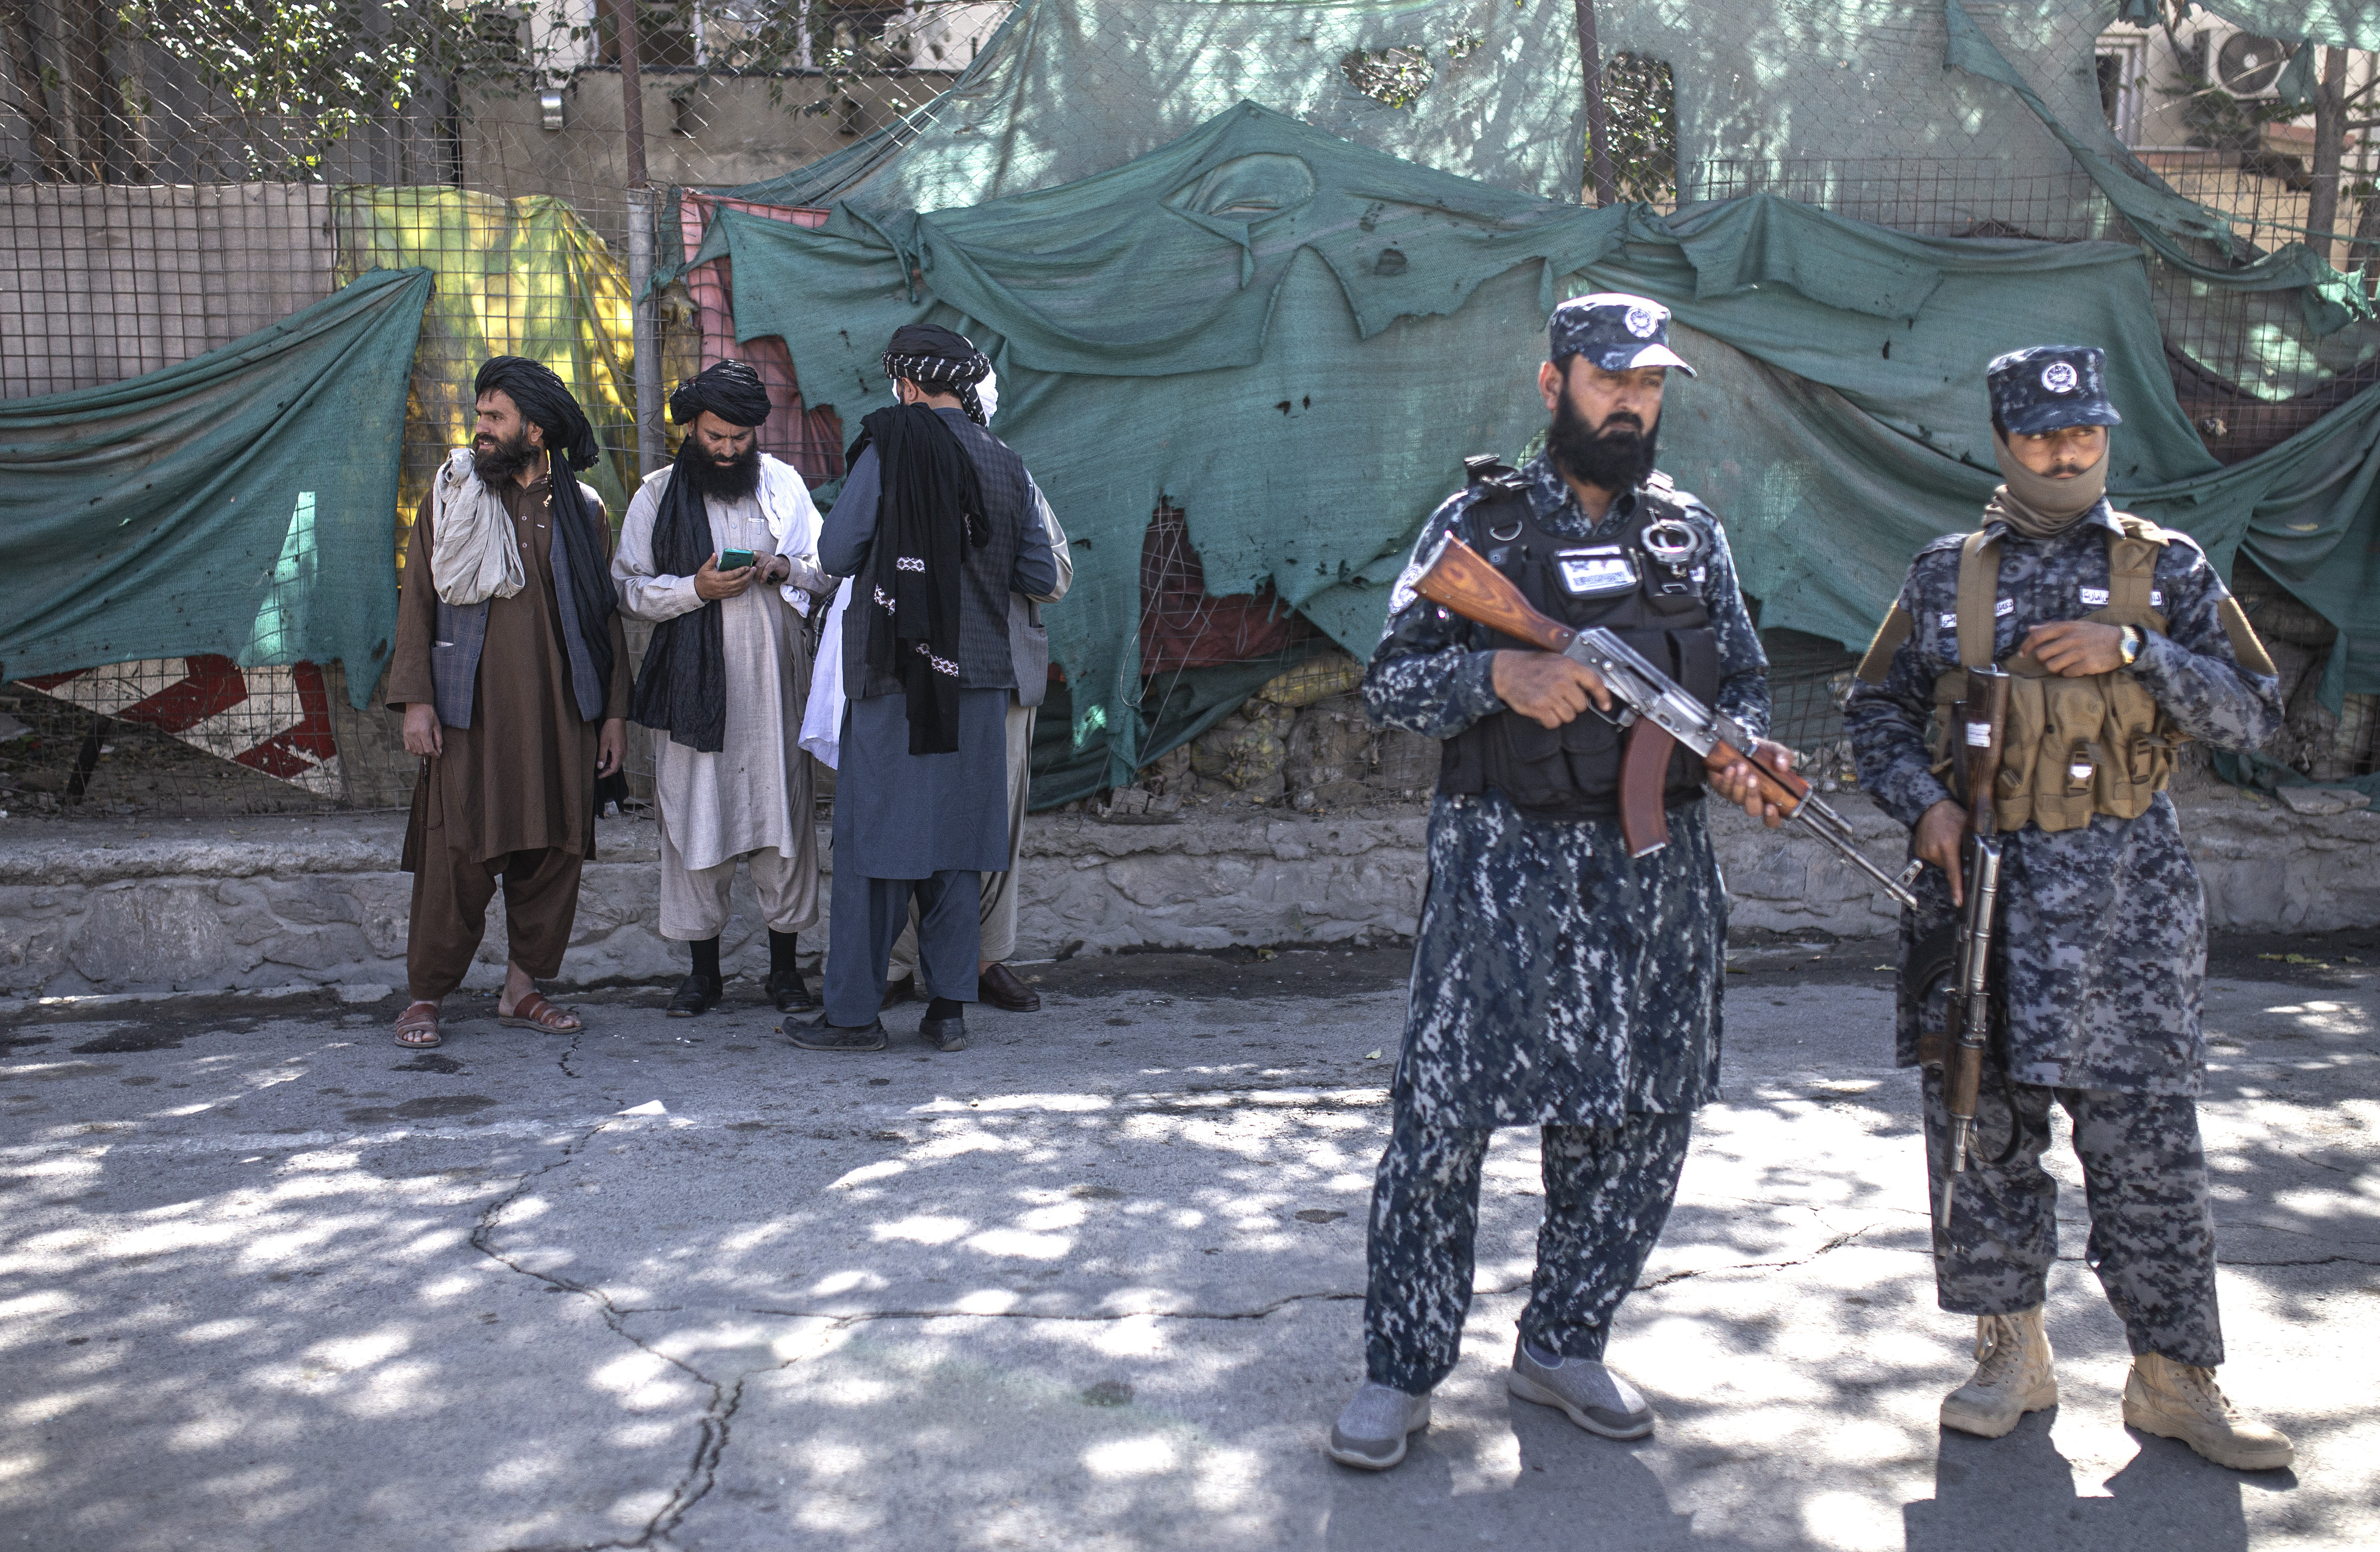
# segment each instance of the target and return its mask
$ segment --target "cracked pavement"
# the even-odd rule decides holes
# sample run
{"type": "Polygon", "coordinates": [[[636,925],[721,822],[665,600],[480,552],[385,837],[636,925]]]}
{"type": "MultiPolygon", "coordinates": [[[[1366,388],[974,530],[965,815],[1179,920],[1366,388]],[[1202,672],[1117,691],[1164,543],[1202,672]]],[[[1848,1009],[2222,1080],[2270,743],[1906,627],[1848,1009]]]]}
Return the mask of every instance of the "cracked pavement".
{"type": "Polygon", "coordinates": [[[2206,1132],[2216,1177],[2230,1392],[2297,1436],[2296,1473],[2240,1476],[2119,1425],[2123,1338],[2083,1262],[2079,1175],[2058,1150],[2065,1234],[2050,1314],[2065,1404],[1995,1444],[1938,1433],[1933,1409],[1966,1371],[1969,1326],[1933,1308],[1912,1075],[1891,1070],[1881,947],[1774,943],[1740,952],[1729,980],[1727,1097],[1701,1115],[1677,1210],[1611,1346],[1660,1416],[1651,1440],[1615,1446],[1501,1388],[1539,1209],[1534,1134],[1501,1133],[1488,1162],[1469,1341],[1406,1465],[1378,1477],[1330,1466],[1318,1446],[1359,1374],[1364,1222],[1402,1006],[1400,954],[1294,952],[1256,964],[1148,954],[1042,967],[1044,1013],[970,1012],[974,1049],[941,1056],[916,1039],[917,1005],[891,1013],[892,1049],[858,1058],[795,1050],[748,984],[702,1019],[666,1020],[655,988],[569,997],[588,1028],[563,1038],[497,1027],[486,1000],[450,1003],[447,1046],[418,1057],[389,1043],[394,1006],[224,1000],[35,1009],[0,1027],[0,1542],[55,1552],[276,1548],[1434,1548],[1449,1546],[2213,1549],[2380,1544],[2380,983],[2350,964],[2217,954],[2206,1132]]]}

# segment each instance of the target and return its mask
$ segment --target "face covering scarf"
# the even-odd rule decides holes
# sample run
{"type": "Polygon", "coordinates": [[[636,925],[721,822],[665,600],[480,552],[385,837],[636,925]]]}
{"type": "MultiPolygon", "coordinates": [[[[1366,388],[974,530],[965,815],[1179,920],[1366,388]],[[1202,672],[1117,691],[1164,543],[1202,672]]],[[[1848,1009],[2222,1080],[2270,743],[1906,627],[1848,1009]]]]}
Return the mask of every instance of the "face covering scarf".
{"type": "Polygon", "coordinates": [[[2096,505],[2105,496],[2112,448],[2112,437],[2095,463],[2071,479],[2053,479],[2028,468],[2017,459],[2006,438],[1995,431],[1995,456],[2006,482],[1996,490],[1985,510],[1986,518],[1998,517],[2022,537],[2043,540],[2063,533],[2096,505]]]}

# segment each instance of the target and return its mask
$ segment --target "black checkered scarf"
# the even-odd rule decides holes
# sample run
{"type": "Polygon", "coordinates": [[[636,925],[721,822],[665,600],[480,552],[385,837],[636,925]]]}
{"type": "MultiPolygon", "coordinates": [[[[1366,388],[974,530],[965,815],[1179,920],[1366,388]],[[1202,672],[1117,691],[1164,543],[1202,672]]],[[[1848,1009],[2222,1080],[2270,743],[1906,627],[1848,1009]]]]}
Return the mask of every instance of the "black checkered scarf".
{"type": "Polygon", "coordinates": [[[896,330],[881,361],[888,377],[910,380],[928,391],[957,395],[966,415],[978,427],[989,424],[975,386],[991,371],[991,363],[966,337],[940,325],[912,323],[896,330]]]}

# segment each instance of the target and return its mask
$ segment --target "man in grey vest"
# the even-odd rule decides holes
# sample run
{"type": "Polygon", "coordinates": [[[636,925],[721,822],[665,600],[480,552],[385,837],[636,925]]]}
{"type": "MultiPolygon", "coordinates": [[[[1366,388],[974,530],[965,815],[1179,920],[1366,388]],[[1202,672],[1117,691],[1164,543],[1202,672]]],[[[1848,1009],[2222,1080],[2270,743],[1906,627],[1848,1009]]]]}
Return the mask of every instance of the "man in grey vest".
{"type": "Polygon", "coordinates": [[[919,969],[930,999],[920,1034],[944,1052],[965,1049],[964,1004],[978,995],[981,874],[1005,869],[1011,843],[1005,721],[1017,679],[1007,624],[1010,595],[1049,596],[1058,584],[1048,536],[1030,516],[1029,479],[1021,459],[987,430],[976,389],[990,364],[965,337],[937,325],[908,325],[896,332],[883,359],[899,402],[866,416],[845,484],[822,528],[818,555],[827,572],[855,578],[843,644],[846,696],[833,827],[833,880],[823,1019],[785,1031],[804,1049],[869,1052],[886,1045],[880,1012],[889,956],[915,899],[920,910],[919,969]]]}
{"type": "Polygon", "coordinates": [[[502,878],[510,949],[507,977],[496,1006],[499,1023],[552,1033],[577,1032],[580,1021],[545,1000],[533,982],[558,974],[575,918],[582,865],[593,852],[596,777],[621,768],[630,680],[626,647],[608,569],[612,535],[599,494],[573,476],[599,456],[591,427],[559,376],[535,360],[500,356],[483,366],[475,384],[479,419],[472,447],[451,454],[408,537],[387,702],[403,712],[405,746],[423,759],[404,845],[403,867],[414,875],[407,949],[410,1001],[396,1025],[396,1043],[416,1049],[438,1046],[442,1000],[460,984],[480,943],[487,907],[502,878]]]}
{"type": "MultiPolygon", "coordinates": [[[[1015,954],[1021,877],[1021,843],[1030,788],[1030,758],[1038,709],[1047,698],[1050,659],[1048,633],[1040,619],[1040,608],[1060,601],[1071,586],[1073,568],[1068,540],[1045,496],[1028,477],[1028,495],[1033,515],[1049,538],[1058,582],[1048,596],[1010,595],[1009,635],[1016,680],[1006,719],[1007,777],[1011,834],[1006,869],[982,876],[978,1000],[1012,1012],[1038,1012],[1040,998],[1006,963],[1015,954]]],[[[913,906],[911,922],[893,949],[884,1005],[889,1008],[915,995],[917,914],[913,906]]],[[[978,391],[988,423],[995,412],[996,399],[989,380],[978,391]]]]}

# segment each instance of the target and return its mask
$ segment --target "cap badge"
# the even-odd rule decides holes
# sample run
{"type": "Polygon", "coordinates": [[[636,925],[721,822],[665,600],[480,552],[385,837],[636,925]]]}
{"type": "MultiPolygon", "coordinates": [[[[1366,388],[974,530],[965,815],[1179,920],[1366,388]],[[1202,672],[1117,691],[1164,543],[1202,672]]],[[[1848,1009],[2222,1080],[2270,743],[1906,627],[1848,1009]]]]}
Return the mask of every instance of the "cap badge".
{"type": "Polygon", "coordinates": [[[2053,394],[2072,394],[2078,389],[2080,380],[2075,367],[2070,362],[2059,360],[2052,362],[2042,370],[2040,381],[2043,388],[2053,394]]]}
{"type": "Polygon", "coordinates": [[[1630,332],[1638,338],[1651,338],[1659,327],[1659,320],[1652,309],[1641,306],[1630,308],[1625,318],[1625,323],[1630,332]]]}

